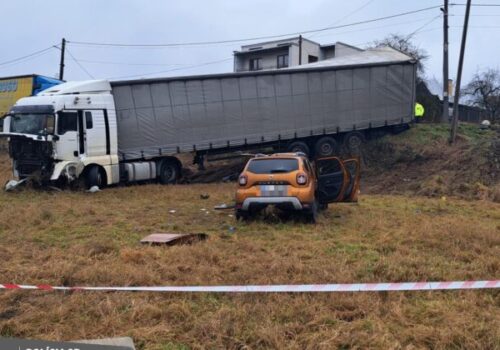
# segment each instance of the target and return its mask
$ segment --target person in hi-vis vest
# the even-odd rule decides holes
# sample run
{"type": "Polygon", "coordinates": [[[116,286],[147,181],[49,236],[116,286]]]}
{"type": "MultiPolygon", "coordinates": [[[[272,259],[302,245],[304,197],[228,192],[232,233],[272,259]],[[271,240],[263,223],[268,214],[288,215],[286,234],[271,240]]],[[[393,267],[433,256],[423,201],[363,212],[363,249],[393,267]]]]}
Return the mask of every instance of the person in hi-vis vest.
{"type": "Polygon", "coordinates": [[[425,110],[422,104],[416,102],[415,107],[415,122],[418,123],[422,120],[423,116],[424,116],[425,110]]]}

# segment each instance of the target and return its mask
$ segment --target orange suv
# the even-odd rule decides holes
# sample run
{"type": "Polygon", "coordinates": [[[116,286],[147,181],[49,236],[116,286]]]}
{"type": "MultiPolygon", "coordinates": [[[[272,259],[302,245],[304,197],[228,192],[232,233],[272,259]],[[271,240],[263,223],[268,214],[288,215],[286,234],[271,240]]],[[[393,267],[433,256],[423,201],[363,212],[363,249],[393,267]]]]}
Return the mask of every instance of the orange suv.
{"type": "Polygon", "coordinates": [[[293,210],[304,214],[309,221],[316,222],[318,210],[326,208],[331,202],[356,202],[359,187],[360,171],[359,161],[355,159],[341,160],[337,157],[321,158],[311,163],[303,153],[279,153],[271,155],[258,155],[248,161],[238,180],[238,187],[236,191],[236,219],[247,219],[271,204],[283,210],[293,210]]]}

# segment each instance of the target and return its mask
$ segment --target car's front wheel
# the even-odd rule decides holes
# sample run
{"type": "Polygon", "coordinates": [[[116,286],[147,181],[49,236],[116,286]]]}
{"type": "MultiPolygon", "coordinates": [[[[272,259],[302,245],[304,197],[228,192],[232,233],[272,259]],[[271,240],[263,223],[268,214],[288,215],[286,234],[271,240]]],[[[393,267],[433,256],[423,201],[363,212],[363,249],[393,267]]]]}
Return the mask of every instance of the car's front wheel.
{"type": "Polygon", "coordinates": [[[252,217],[251,213],[248,211],[243,210],[239,209],[236,209],[235,212],[235,216],[238,221],[247,221],[251,219],[252,217]]]}
{"type": "Polygon", "coordinates": [[[306,221],[313,224],[317,222],[318,214],[318,205],[317,201],[314,201],[311,206],[310,208],[306,209],[303,210],[303,214],[306,221]]]}

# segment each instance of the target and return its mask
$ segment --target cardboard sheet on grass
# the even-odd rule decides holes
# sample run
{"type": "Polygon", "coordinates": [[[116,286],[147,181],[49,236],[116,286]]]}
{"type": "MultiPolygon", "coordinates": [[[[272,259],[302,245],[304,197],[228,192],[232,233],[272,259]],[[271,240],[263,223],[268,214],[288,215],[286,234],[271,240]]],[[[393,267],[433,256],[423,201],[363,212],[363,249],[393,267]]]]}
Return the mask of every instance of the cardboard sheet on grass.
{"type": "Polygon", "coordinates": [[[140,242],[144,244],[153,244],[157,245],[161,244],[172,245],[191,244],[205,240],[208,236],[204,233],[189,233],[185,234],[175,233],[153,233],[143,238],[140,242]]]}

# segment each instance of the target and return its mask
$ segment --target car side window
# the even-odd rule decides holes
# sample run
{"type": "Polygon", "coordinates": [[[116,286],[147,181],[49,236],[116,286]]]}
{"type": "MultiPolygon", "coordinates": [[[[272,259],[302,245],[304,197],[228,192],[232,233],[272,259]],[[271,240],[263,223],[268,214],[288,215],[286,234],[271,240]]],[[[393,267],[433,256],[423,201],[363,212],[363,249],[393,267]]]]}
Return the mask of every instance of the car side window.
{"type": "Polygon", "coordinates": [[[331,159],[321,160],[321,159],[317,161],[317,168],[318,176],[337,174],[343,171],[343,169],[342,165],[338,159],[331,159]]]}
{"type": "Polygon", "coordinates": [[[58,135],[62,135],[69,131],[77,131],[77,113],[75,112],[59,112],[58,114],[57,131],[58,135]]]}

